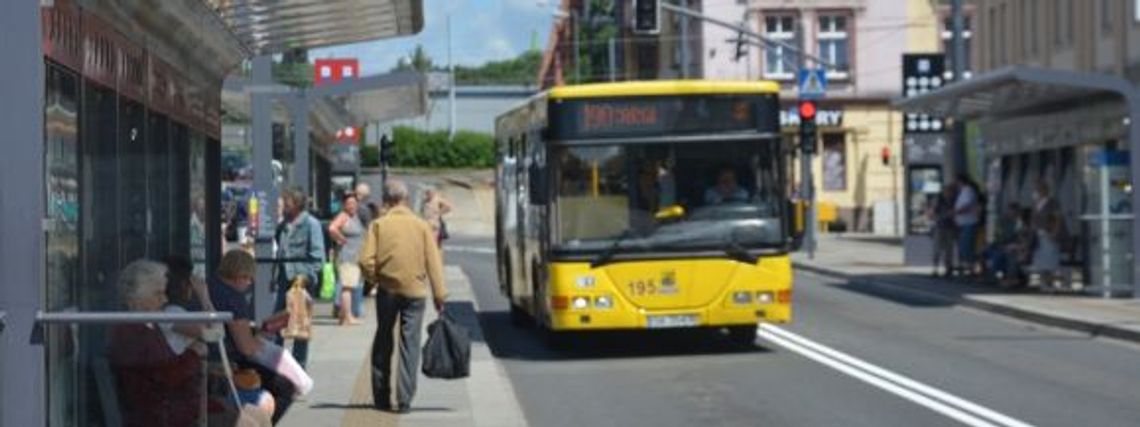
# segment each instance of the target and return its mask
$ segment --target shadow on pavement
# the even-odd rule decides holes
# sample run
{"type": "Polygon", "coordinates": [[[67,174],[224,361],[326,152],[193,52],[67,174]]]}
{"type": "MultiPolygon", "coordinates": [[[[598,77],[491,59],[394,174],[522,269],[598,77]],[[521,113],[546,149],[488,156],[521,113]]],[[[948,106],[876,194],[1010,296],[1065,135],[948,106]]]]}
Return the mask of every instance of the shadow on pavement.
{"type": "Polygon", "coordinates": [[[976,283],[955,281],[948,279],[934,278],[912,274],[876,274],[854,275],[847,277],[837,277],[832,274],[820,273],[824,276],[831,278],[836,281],[827,285],[838,289],[863,295],[910,307],[929,308],[946,307],[960,305],[965,298],[971,295],[1036,293],[1032,291],[1000,288],[976,283]]]}
{"type": "Polygon", "coordinates": [[[472,301],[458,301],[456,302],[445,302],[445,310],[452,319],[457,323],[463,326],[468,330],[470,339],[474,342],[486,342],[480,326],[478,328],[479,316],[472,301]]]}
{"type": "Polygon", "coordinates": [[[487,341],[495,358],[540,361],[610,359],[661,357],[681,357],[726,354],[766,353],[770,350],[757,346],[745,347],[735,344],[712,329],[656,331],[594,331],[587,333],[578,333],[560,337],[556,347],[548,345],[546,335],[533,325],[522,327],[512,325],[506,311],[479,313],[487,341]]]}

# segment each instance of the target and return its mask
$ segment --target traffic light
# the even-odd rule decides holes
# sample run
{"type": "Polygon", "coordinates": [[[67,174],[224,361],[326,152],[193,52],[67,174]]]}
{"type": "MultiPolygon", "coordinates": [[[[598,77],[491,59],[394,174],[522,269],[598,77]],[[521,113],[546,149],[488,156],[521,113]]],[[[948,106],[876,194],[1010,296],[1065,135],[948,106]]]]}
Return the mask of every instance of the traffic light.
{"type": "Polygon", "coordinates": [[[800,119],[800,135],[801,151],[805,154],[814,154],[816,150],[816,124],[815,120],[817,111],[817,107],[815,101],[807,100],[800,101],[798,110],[800,119]]]}
{"type": "Polygon", "coordinates": [[[743,32],[739,32],[736,41],[736,51],[734,60],[738,61],[742,58],[748,55],[747,48],[747,44],[745,43],[744,36],[743,32]]]}
{"type": "Polygon", "coordinates": [[[386,135],[382,135],[380,142],[380,159],[382,164],[387,165],[395,161],[396,158],[395,153],[395,142],[386,135]]]}
{"type": "Polygon", "coordinates": [[[660,32],[660,0],[634,0],[634,21],[633,32],[637,34],[644,34],[655,35],[660,32]]]}

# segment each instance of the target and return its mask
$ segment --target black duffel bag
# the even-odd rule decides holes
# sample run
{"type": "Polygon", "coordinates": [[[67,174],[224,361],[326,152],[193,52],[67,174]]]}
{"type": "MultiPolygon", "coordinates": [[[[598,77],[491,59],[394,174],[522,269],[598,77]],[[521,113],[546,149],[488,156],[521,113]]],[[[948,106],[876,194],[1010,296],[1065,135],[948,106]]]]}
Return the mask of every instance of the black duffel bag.
{"type": "Polygon", "coordinates": [[[467,329],[455,322],[445,311],[440,317],[428,326],[428,338],[422,350],[422,373],[429,378],[444,379],[457,379],[469,376],[470,368],[470,339],[467,329]]]}

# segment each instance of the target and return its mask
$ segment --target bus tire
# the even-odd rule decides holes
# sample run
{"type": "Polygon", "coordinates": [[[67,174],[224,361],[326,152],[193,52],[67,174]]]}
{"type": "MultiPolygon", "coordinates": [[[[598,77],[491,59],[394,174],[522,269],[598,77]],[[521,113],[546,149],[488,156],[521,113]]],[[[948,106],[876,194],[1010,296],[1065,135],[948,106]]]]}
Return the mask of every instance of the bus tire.
{"type": "Polygon", "coordinates": [[[728,339],[735,345],[745,348],[753,348],[757,339],[757,327],[753,325],[748,326],[733,326],[728,328],[728,339]]]}

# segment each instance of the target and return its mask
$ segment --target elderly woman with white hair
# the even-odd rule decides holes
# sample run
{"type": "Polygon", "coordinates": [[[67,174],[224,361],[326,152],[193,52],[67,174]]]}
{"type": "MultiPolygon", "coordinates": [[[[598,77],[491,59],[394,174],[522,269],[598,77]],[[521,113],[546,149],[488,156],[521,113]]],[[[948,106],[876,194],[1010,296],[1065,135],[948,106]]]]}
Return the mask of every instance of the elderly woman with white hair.
{"type": "MultiPolygon", "coordinates": [[[[153,324],[122,324],[111,328],[109,344],[109,360],[115,373],[125,426],[187,426],[196,425],[201,415],[200,406],[204,382],[201,356],[194,351],[176,351],[166,337],[162,326],[153,324]]],[[[162,312],[167,302],[167,269],[162,263],[146,260],[137,260],[126,266],[119,276],[118,290],[128,310],[138,312],[162,312]]]]}

